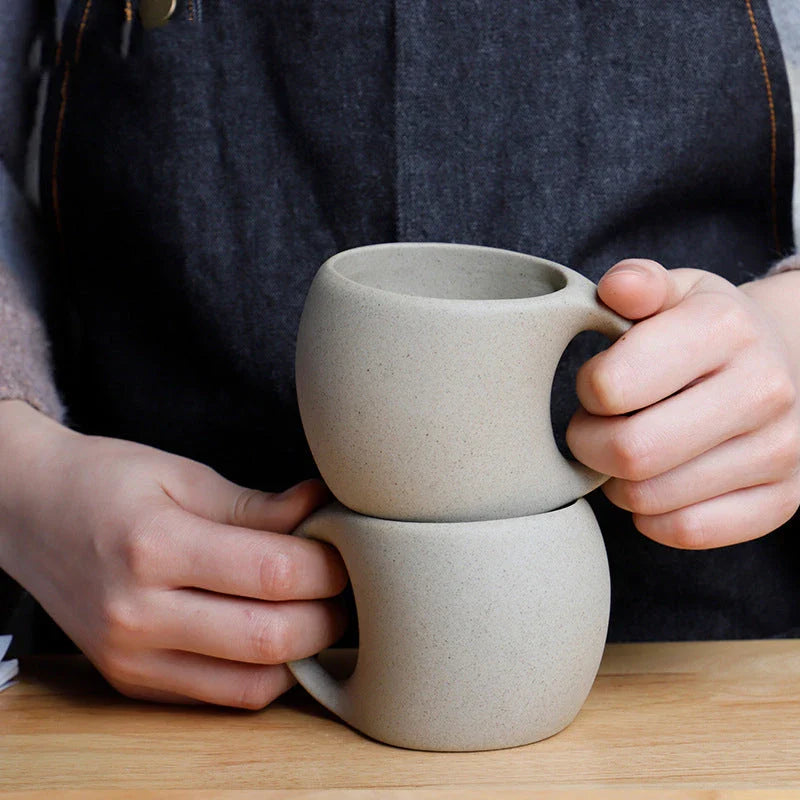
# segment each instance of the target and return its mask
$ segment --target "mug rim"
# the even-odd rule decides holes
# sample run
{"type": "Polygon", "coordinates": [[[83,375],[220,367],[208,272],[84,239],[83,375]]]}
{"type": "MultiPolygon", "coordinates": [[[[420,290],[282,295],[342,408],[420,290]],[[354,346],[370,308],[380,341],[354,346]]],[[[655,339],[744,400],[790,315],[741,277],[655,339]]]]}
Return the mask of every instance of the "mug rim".
{"type": "Polygon", "coordinates": [[[351,519],[354,524],[376,529],[382,533],[381,528],[393,528],[392,532],[405,535],[456,535],[460,537],[470,533],[493,536],[508,532],[509,527],[527,527],[524,522],[535,519],[538,523],[558,517],[585,514],[587,510],[591,510],[591,505],[585,497],[579,497],[559,507],[542,512],[520,516],[467,520],[440,520],[436,521],[397,519],[367,515],[349,508],[336,499],[318,509],[310,515],[324,514],[351,519]],[[471,530],[464,531],[465,526],[471,530]],[[431,527],[437,530],[430,531],[431,527]]]}
{"type": "Polygon", "coordinates": [[[504,248],[453,242],[426,242],[409,241],[405,242],[386,242],[357,246],[338,252],[324,261],[320,268],[320,272],[325,271],[336,276],[336,279],[354,287],[363,293],[394,298],[402,298],[405,302],[432,305],[462,306],[476,308],[522,306],[534,303],[541,304],[571,288],[578,279],[584,279],[579,273],[559,263],[542,257],[504,248]],[[414,294],[378,287],[356,280],[341,272],[337,263],[359,253],[393,250],[404,250],[413,248],[431,250],[455,250],[487,253],[495,257],[502,255],[524,260],[539,267],[544,266],[554,270],[564,279],[564,285],[543,294],[516,297],[494,298],[453,298],[414,294]]]}

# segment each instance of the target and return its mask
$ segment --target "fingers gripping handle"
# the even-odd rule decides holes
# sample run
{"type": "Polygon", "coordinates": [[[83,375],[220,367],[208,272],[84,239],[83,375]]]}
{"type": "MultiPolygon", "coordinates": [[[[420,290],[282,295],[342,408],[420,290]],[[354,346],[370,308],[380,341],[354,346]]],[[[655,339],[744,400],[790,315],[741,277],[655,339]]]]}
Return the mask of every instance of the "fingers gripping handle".
{"type": "MultiPolygon", "coordinates": [[[[315,700],[345,721],[352,724],[352,704],[346,688],[346,681],[337,680],[322,666],[315,655],[304,659],[288,663],[287,667],[298,682],[315,700]]],[[[327,542],[339,549],[336,539],[339,526],[325,522],[331,517],[330,506],[318,511],[310,517],[295,531],[294,535],[327,542]]]]}
{"type": "MultiPolygon", "coordinates": [[[[596,331],[616,341],[631,328],[632,323],[614,312],[597,299],[597,287],[593,282],[581,275],[570,270],[567,292],[564,297],[569,311],[565,310],[563,322],[566,338],[562,352],[573,338],[582,332],[591,330],[596,331]]],[[[570,494],[574,497],[584,496],[600,486],[608,479],[607,475],[595,471],[575,460],[564,459],[574,481],[570,494]]]]}

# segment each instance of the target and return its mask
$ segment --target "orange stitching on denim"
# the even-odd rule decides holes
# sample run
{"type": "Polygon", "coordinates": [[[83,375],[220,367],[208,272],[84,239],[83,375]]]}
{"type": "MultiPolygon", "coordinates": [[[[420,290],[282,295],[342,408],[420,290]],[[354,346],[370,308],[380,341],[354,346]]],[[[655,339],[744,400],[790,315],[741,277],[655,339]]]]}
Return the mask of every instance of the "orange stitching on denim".
{"type": "Polygon", "coordinates": [[[188,17],[189,21],[194,21],[195,17],[193,0],[188,0],[188,17]]]}
{"type": "MultiPolygon", "coordinates": [[[[60,149],[67,103],[70,73],[70,64],[66,63],[61,89],[61,101],[55,135],[51,181],[52,203],[56,227],[63,246],[62,227],[58,182],[58,173],[60,149]]],[[[79,30],[76,40],[74,63],[77,64],[79,59],[81,43],[91,7],[92,0],[86,0],[79,30]]],[[[61,48],[59,44],[59,59],[61,48]]]]}
{"type": "Polygon", "coordinates": [[[66,64],[65,70],[61,88],[61,102],[55,136],[51,186],[53,211],[55,219],[56,227],[59,237],[63,243],[58,184],[58,169],[60,146],[66,107],[69,77],[70,75],[70,65],[66,64]]]}
{"type": "Polygon", "coordinates": [[[86,2],[79,29],[76,42],[75,57],[75,63],[79,63],[83,37],[92,4],[92,0],[86,0],[86,2]]]}
{"type": "Polygon", "coordinates": [[[773,235],[777,252],[782,251],[778,227],[778,211],[776,175],[777,149],[777,128],[776,115],[771,82],[765,53],[762,44],[752,5],[752,0],[745,0],[746,6],[758,53],[761,63],[761,68],[764,80],[769,110],[771,138],[770,143],[770,183],[772,210],[773,235]]]}

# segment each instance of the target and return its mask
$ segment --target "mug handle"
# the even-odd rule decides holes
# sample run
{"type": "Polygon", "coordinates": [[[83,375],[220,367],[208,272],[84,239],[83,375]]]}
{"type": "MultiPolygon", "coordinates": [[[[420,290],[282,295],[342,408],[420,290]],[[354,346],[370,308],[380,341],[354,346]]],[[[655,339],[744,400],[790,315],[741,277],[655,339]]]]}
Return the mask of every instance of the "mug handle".
{"type": "Polygon", "coordinates": [[[322,666],[316,656],[311,656],[300,660],[287,663],[287,667],[298,682],[315,700],[349,724],[353,724],[349,718],[350,705],[348,696],[343,687],[344,682],[336,679],[322,666]]]}
{"type": "MultiPolygon", "coordinates": [[[[567,290],[563,296],[566,309],[562,308],[561,320],[563,320],[565,340],[559,359],[572,338],[585,331],[597,331],[615,341],[631,329],[633,323],[617,314],[598,300],[596,284],[576,271],[562,267],[567,274],[568,280],[567,290]],[[568,308],[570,313],[564,313],[568,308]]],[[[573,484],[569,494],[575,497],[583,496],[602,485],[610,476],[598,472],[573,459],[564,458],[564,462],[572,474],[573,484]]]]}
{"type": "MultiPolygon", "coordinates": [[[[315,700],[349,724],[353,725],[352,716],[352,704],[345,686],[346,680],[339,680],[333,677],[321,664],[315,655],[303,659],[286,663],[287,667],[298,682],[315,700]]],[[[345,559],[337,543],[340,527],[334,524],[320,524],[330,509],[338,505],[337,503],[319,510],[306,520],[294,531],[293,535],[325,542],[335,547],[345,559]]],[[[349,575],[349,566],[345,564],[349,575]]]]}

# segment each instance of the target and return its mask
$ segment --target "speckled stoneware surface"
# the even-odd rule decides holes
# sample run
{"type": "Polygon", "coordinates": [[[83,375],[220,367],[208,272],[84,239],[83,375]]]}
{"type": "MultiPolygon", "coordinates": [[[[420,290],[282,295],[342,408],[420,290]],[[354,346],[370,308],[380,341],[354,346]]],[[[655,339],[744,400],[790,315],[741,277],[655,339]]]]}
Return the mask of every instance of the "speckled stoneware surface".
{"type": "Polygon", "coordinates": [[[298,332],[296,371],[298,401],[306,436],[321,474],[337,499],[359,513],[391,519],[448,521],[504,518],[528,515],[560,507],[596,488],[605,478],[560,455],[550,421],[550,391],[557,365],[567,344],[581,330],[594,329],[616,339],[630,324],[597,302],[595,285],[578,273],[548,261],[508,251],[462,245],[405,243],[364,247],[338,254],[322,265],[309,291],[298,332]]]}
{"type": "Polygon", "coordinates": [[[575,718],[593,683],[604,647],[609,613],[609,573],[603,540],[589,504],[582,499],[563,509],[530,517],[468,523],[417,523],[366,518],[335,504],[315,513],[296,533],[331,543],[341,552],[351,578],[358,615],[360,645],[355,671],[346,681],[335,681],[313,657],[288,665],[295,676],[316,699],[355,728],[376,739],[407,748],[451,751],[497,749],[530,743],[557,733],[575,718]]]}

